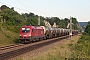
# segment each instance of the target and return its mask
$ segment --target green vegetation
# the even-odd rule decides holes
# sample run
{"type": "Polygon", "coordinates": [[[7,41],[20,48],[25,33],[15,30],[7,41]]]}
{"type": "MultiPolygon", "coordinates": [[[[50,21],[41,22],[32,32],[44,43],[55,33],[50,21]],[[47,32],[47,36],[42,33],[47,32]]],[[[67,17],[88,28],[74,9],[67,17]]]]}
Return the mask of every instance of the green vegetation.
{"type": "Polygon", "coordinates": [[[69,47],[72,52],[71,51],[72,55],[69,57],[72,58],[90,58],[90,36],[89,36],[85,34],[83,34],[76,44],[72,45],[74,44],[69,45],[69,47]]]}
{"type": "MultiPolygon", "coordinates": [[[[38,18],[39,16],[34,14],[35,13],[31,13],[31,11],[28,15],[28,13],[19,14],[16,10],[15,12],[14,7],[10,8],[5,5],[2,5],[0,8],[0,33],[1,31],[0,36],[0,46],[3,45],[12,44],[18,42],[19,34],[19,30],[21,26],[26,25],[33,25],[37,26],[38,24],[38,18]]],[[[40,22],[41,22],[40,25],[45,25],[43,21],[45,20],[50,22],[50,23],[52,26],[55,21],[57,25],[57,26],[61,28],[67,28],[67,26],[70,21],[68,18],[62,19],[57,18],[59,17],[44,17],[40,16],[40,22]]],[[[76,18],[72,18],[73,22],[72,20],[73,24],[73,29],[80,29],[78,27],[78,23],[76,18]]]]}
{"type": "MultiPolygon", "coordinates": [[[[39,16],[32,13],[26,14],[28,13],[23,14],[19,14],[18,12],[14,10],[14,7],[12,8],[7,7],[6,5],[2,5],[0,8],[0,46],[11,44],[18,43],[19,42],[18,38],[19,40],[19,30],[21,26],[25,25],[29,25],[29,24],[33,25],[37,25],[37,24],[38,18],[37,20],[38,17],[39,16]]],[[[41,25],[45,25],[44,24],[42,21],[43,18],[41,18],[41,25]]]]}
{"type": "MultiPolygon", "coordinates": [[[[88,22],[88,25],[86,26],[85,32],[81,36],[80,38],[78,36],[79,40],[78,39],[76,39],[77,37],[74,37],[73,40],[71,40],[71,41],[69,40],[70,42],[67,45],[63,45],[63,46],[62,45],[60,47],[59,46],[55,48],[53,48],[47,53],[45,55],[44,54],[40,55],[41,56],[35,57],[35,58],[31,58],[31,60],[65,60],[65,57],[67,60],[90,60],[90,22],[88,22]],[[75,40],[77,43],[75,43],[75,40]],[[76,40],[78,40],[77,42],[76,40]],[[75,43],[75,44],[74,43],[75,43]]],[[[30,59],[27,59],[27,60],[30,60],[30,59]]],[[[66,42],[68,42],[68,40],[66,42]]]]}
{"type": "MultiPolygon", "coordinates": [[[[38,25],[38,15],[35,15],[34,13],[31,13],[31,12],[29,14],[28,13],[19,14],[18,12],[14,11],[14,7],[13,8],[10,8],[5,5],[3,5],[0,7],[0,22],[2,22],[2,25],[5,26],[10,30],[13,31],[13,30],[16,30],[17,31],[18,28],[20,28],[22,25],[30,25],[31,24],[31,25],[36,25],[37,26],[38,25]],[[16,29],[10,28],[12,26],[16,29]],[[18,27],[16,27],[17,25],[18,27]],[[15,27],[14,26],[15,26],[15,27]],[[16,28],[15,27],[16,27],[16,28]]],[[[60,19],[58,17],[42,17],[41,15],[40,18],[41,19],[41,25],[44,25],[44,22],[43,21],[46,20],[46,21],[49,21],[51,25],[53,26],[54,22],[56,22],[57,26],[61,28],[67,28],[68,23],[71,21],[68,18],[65,18],[65,19],[60,19]]],[[[80,29],[78,28],[79,25],[78,25],[77,19],[72,17],[73,29],[80,29]]]]}
{"type": "MultiPolygon", "coordinates": [[[[54,47],[47,52],[48,53],[43,53],[39,55],[36,55],[38,56],[30,59],[31,58],[25,59],[27,60],[65,60],[66,57],[66,60],[70,60],[68,59],[75,60],[90,60],[90,36],[85,33],[82,34],[82,35],[77,42],[76,44],[75,41],[76,39],[75,38],[78,38],[76,37],[75,36],[74,40],[70,40],[72,41],[68,40],[71,41],[66,45],[63,44],[63,45],[56,47],[54,47]],[[74,43],[75,43],[75,44],[74,45],[74,43]]],[[[23,60],[23,59],[22,58],[22,60],[23,60]]]]}
{"type": "Polygon", "coordinates": [[[73,58],[90,58],[90,22],[88,22],[88,24],[85,29],[85,31],[82,35],[81,37],[75,45],[71,45],[69,46],[71,50],[72,51],[74,51],[71,53],[74,53],[70,56],[73,58]]]}
{"type": "Polygon", "coordinates": [[[5,5],[2,5],[0,8],[0,46],[12,44],[18,43],[19,34],[19,30],[22,25],[24,24],[24,19],[26,18],[24,18],[17,12],[12,9],[14,8],[10,8],[5,5]],[[23,22],[23,23],[22,24],[22,22],[23,22]]]}
{"type": "Polygon", "coordinates": [[[90,22],[88,22],[88,24],[85,29],[85,34],[86,32],[89,36],[90,34],[90,22]]]}
{"type": "Polygon", "coordinates": [[[72,52],[69,47],[70,47],[75,44],[76,44],[78,40],[81,35],[82,34],[78,35],[74,37],[72,37],[72,40],[68,39],[66,39],[59,42],[61,43],[56,43],[59,45],[56,45],[51,48],[48,49],[50,50],[43,51],[39,50],[41,51],[36,53],[38,54],[33,54],[33,55],[32,57],[30,53],[30,56],[26,54],[25,56],[19,57],[15,59],[18,60],[65,60],[65,58],[68,60],[70,60],[67,58],[70,58],[72,54],[72,52]]]}
{"type": "MultiPolygon", "coordinates": [[[[61,19],[57,18],[59,17],[52,17],[50,18],[46,17],[45,20],[49,21],[51,25],[55,24],[53,23],[56,22],[57,26],[61,28],[67,28],[67,26],[70,21],[71,20],[67,18],[61,19]]],[[[73,25],[72,26],[73,28],[72,29],[78,30],[79,29],[79,25],[78,24],[77,19],[72,17],[72,21],[73,25]]]]}

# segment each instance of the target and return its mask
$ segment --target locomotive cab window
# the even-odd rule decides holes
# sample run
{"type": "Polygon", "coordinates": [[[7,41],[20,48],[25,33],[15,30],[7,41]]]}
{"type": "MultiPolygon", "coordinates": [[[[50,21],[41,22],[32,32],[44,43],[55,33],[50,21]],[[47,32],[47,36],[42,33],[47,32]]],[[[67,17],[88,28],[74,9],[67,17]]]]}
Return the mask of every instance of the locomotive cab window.
{"type": "Polygon", "coordinates": [[[26,33],[30,32],[30,28],[22,28],[22,32],[25,33],[26,33]]]}

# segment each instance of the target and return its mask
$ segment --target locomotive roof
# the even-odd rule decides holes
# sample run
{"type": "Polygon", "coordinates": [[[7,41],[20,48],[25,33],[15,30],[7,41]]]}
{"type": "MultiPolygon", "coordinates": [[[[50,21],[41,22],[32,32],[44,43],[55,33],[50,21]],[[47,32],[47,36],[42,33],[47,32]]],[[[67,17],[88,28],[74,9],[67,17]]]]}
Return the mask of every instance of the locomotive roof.
{"type": "Polygon", "coordinates": [[[44,29],[42,27],[38,26],[21,26],[25,28],[26,27],[27,28],[38,29],[44,29]]]}

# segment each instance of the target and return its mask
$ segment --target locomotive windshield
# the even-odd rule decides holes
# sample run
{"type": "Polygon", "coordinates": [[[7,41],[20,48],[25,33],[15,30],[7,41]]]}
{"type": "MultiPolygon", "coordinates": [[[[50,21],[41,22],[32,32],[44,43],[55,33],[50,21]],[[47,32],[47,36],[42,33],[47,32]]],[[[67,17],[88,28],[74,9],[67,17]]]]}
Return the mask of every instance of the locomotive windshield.
{"type": "Polygon", "coordinates": [[[22,32],[25,33],[26,33],[30,32],[30,28],[22,28],[22,32]]]}

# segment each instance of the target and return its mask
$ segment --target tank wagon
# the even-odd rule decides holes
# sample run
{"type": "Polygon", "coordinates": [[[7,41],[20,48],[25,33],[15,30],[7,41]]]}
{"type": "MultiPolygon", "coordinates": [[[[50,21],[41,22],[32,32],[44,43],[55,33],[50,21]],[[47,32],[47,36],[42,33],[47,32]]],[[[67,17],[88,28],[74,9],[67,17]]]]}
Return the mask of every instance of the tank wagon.
{"type": "MultiPolygon", "coordinates": [[[[46,39],[57,37],[68,35],[69,35],[69,31],[71,31],[69,29],[57,28],[53,28],[55,27],[51,28],[47,26],[33,26],[29,25],[31,26],[22,26],[20,29],[20,39],[19,39],[21,43],[25,43],[35,41],[46,39]]],[[[72,34],[77,34],[78,32],[78,30],[72,30],[72,34]]]]}

